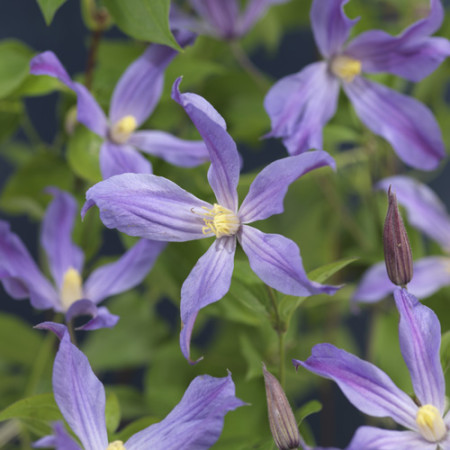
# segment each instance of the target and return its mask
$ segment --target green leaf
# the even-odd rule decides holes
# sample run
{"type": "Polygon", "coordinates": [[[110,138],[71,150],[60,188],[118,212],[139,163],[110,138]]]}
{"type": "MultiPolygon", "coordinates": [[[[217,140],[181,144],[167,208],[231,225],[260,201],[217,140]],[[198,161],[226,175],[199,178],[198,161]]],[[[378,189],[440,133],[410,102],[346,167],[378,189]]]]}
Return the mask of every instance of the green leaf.
{"type": "Polygon", "coordinates": [[[77,126],[69,141],[67,151],[67,158],[70,166],[77,175],[90,182],[95,183],[102,180],[99,165],[99,155],[102,138],[89,130],[85,127],[77,126]]]}
{"type": "Polygon", "coordinates": [[[262,376],[262,364],[261,366],[262,357],[256,349],[250,340],[246,335],[240,335],[240,346],[242,354],[247,364],[247,370],[245,380],[248,381],[254,378],[262,376]]]}
{"type": "Polygon", "coordinates": [[[66,2],[66,0],[37,0],[38,3],[45,20],[47,26],[49,26],[51,23],[56,12],[62,5],[62,4],[66,2]]]}
{"type": "Polygon", "coordinates": [[[297,420],[300,424],[304,419],[313,414],[321,411],[322,409],[322,405],[319,401],[315,400],[311,400],[298,409],[295,415],[297,420]]]}
{"type": "Polygon", "coordinates": [[[109,433],[114,433],[118,426],[120,422],[121,414],[119,402],[117,396],[114,392],[109,391],[106,397],[105,413],[105,417],[106,427],[109,433]]]}
{"type": "Polygon", "coordinates": [[[104,4],[108,9],[116,22],[117,26],[126,34],[136,39],[162,44],[181,50],[170,31],[169,24],[169,18],[170,0],[104,0],[104,4]]]}
{"type": "Polygon", "coordinates": [[[39,332],[31,328],[29,323],[24,322],[15,316],[4,313],[0,315],[0,360],[22,364],[28,367],[32,365],[42,343],[43,339],[39,332]]]}
{"type": "Polygon", "coordinates": [[[310,280],[322,283],[326,282],[331,276],[351,263],[359,259],[360,258],[354,257],[348,257],[350,258],[345,258],[329,264],[320,267],[308,273],[308,277],[310,280]]]}
{"type": "Polygon", "coordinates": [[[30,49],[19,41],[11,40],[5,40],[0,43],[0,59],[2,63],[0,66],[0,98],[4,98],[17,88],[25,79],[29,73],[29,61],[33,54],[30,49]]]}
{"type": "Polygon", "coordinates": [[[63,419],[54,399],[53,394],[49,393],[46,394],[41,394],[26,398],[18,401],[9,406],[0,413],[0,421],[12,419],[19,419],[30,429],[38,435],[43,435],[51,433],[51,422],[63,419]]]}
{"type": "Polygon", "coordinates": [[[450,366],[450,331],[446,331],[442,336],[440,351],[440,356],[441,362],[444,372],[445,373],[448,369],[450,366]]]}

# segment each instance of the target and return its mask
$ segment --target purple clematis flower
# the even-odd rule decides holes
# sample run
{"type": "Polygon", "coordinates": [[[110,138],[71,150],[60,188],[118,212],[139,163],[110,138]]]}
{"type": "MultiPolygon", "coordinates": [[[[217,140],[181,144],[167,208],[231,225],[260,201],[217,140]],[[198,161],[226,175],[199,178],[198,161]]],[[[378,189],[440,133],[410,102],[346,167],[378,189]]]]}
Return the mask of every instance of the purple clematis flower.
{"type": "Polygon", "coordinates": [[[189,0],[188,2],[197,14],[198,18],[192,16],[184,12],[173,3],[171,7],[170,18],[171,27],[175,29],[188,30],[204,35],[210,35],[223,40],[232,40],[239,39],[249,31],[259,19],[263,17],[268,9],[271,5],[284,3],[290,0],[252,0],[248,1],[244,11],[241,7],[241,1],[237,0],[189,0]]]}
{"type": "Polygon", "coordinates": [[[396,288],[394,292],[395,301],[400,315],[399,334],[401,352],[410,373],[413,387],[418,402],[416,404],[407,394],[400,390],[386,374],[374,365],[329,344],[318,344],[313,348],[311,356],[305,361],[293,360],[295,367],[301,366],[316,374],[334,380],[352,404],[366,414],[378,417],[391,417],[395,422],[411,431],[401,431],[385,430],[373,427],[360,428],[352,441],[352,448],[359,449],[371,448],[380,450],[416,448],[433,450],[437,448],[450,449],[450,412],[446,412],[445,385],[444,375],[440,361],[441,328],[436,314],[404,289],[396,288]]]}
{"type": "Polygon", "coordinates": [[[78,208],[76,201],[71,195],[55,188],[47,189],[54,197],[47,210],[42,224],[41,243],[47,255],[49,267],[54,283],[54,285],[44,276],[35,263],[19,237],[11,231],[8,223],[0,220],[0,280],[7,293],[15,299],[29,298],[32,306],[38,309],[52,309],[57,312],[65,313],[67,322],[82,314],[93,317],[79,329],[90,330],[107,327],[113,327],[118,321],[118,316],[111,314],[106,307],[97,307],[97,304],[107,297],[120,293],[132,288],[141,282],[151,269],[157,257],[164,247],[164,243],[142,239],[129,250],[117,261],[103,266],[93,271],[84,284],[81,278],[84,256],[80,248],[72,242],[71,235],[78,208]]]}
{"type": "MultiPolygon", "coordinates": [[[[414,275],[407,289],[418,298],[425,298],[431,295],[442,287],[450,285],[450,244],[450,217],[447,212],[444,205],[433,191],[427,186],[407,176],[392,176],[377,183],[376,188],[387,191],[390,185],[396,194],[398,202],[406,209],[410,223],[432,239],[438,242],[447,256],[432,256],[422,258],[414,262],[414,275]]],[[[388,278],[384,263],[378,263],[371,267],[364,275],[353,297],[353,302],[372,303],[380,300],[393,292],[395,286],[388,278]]]]}
{"type": "Polygon", "coordinates": [[[247,255],[252,269],[266,284],[286,294],[298,296],[307,296],[324,292],[330,294],[336,291],[337,287],[323,286],[308,279],[304,270],[298,247],[294,242],[280,235],[264,233],[246,224],[283,212],[283,200],[289,185],[307,172],[326,165],[334,167],[334,161],[326,152],[318,151],[276,161],[263,169],[253,182],[246,197],[238,210],[237,186],[239,179],[240,161],[235,142],[227,132],[224,120],[219,114],[204,98],[192,93],[180,94],[178,88],[181,78],[174,83],[172,97],[184,108],[203,138],[210,153],[211,165],[208,174],[208,180],[218,202],[213,205],[197,198],[167,179],[151,175],[126,174],[108,179],[93,186],[86,194],[87,200],[83,208],[83,214],[95,204],[99,207],[101,220],[108,228],[116,228],[127,234],[156,240],[175,241],[186,241],[214,236],[217,238],[206,253],[201,257],[183,284],[181,292],[181,317],[183,326],[180,338],[182,353],[189,359],[190,338],[198,311],[210,303],[220,300],[229,290],[234,264],[234,257],[237,239],[247,255]]]}
{"type": "Polygon", "coordinates": [[[265,108],[271,119],[272,130],[267,137],[281,137],[290,154],[297,154],[313,148],[322,148],[322,129],[335,113],[340,85],[352,103],[359,117],[372,132],[386,139],[405,163],[422,170],[431,170],[437,167],[445,152],[440,129],[430,110],[420,102],[360,76],[362,72],[371,73],[388,72],[413,81],[419,81],[434,71],[445,58],[450,55],[450,43],[447,39],[429,36],[441,26],[444,14],[440,0],[430,0],[431,9],[427,17],[416,22],[397,36],[392,36],[380,30],[367,31],[345,44],[352,28],[358,19],[350,20],[342,9],[348,0],[313,0],[310,16],[316,42],[325,61],[310,64],[299,73],[285,77],[276,83],[266,95],[265,108]]]}
{"type": "Polygon", "coordinates": [[[81,442],[82,447],[68,434],[61,422],[54,424],[52,436],[46,436],[35,443],[34,447],[54,447],[59,450],[141,450],[150,449],[154,450],[187,449],[207,449],[216,442],[222,431],[225,414],[245,404],[235,396],[235,387],[230,374],[223,378],[217,378],[206,375],[196,377],[189,386],[180,402],[161,422],[154,424],[131,436],[126,442],[116,441],[109,443],[105,421],[105,391],[103,385],[95,375],[86,356],[70,341],[69,333],[64,325],[43,322],[38,328],[52,330],[62,340],[55,359],[53,373],[53,388],[55,400],[69,426],[81,442]]]}
{"type": "MultiPolygon", "coordinates": [[[[184,167],[192,167],[203,163],[208,160],[208,153],[203,141],[186,141],[162,131],[134,131],[150,116],[157,104],[162,93],[165,69],[177,53],[174,49],[161,45],[154,44],[149,46],[142,56],[130,65],[120,79],[113,93],[108,119],[90,92],[81,84],[73,82],[60,62],[53,52],[48,51],[38,55],[31,60],[30,67],[31,73],[37,75],[47,75],[57,78],[77,94],[77,119],[92,131],[104,139],[100,152],[100,168],[104,179],[116,174],[131,172],[136,173],[152,173],[151,163],[135,149],[139,149],[146,153],[159,157],[173,164],[184,167]]],[[[180,45],[184,46],[193,42],[193,34],[185,32],[178,35],[180,45]]]]}

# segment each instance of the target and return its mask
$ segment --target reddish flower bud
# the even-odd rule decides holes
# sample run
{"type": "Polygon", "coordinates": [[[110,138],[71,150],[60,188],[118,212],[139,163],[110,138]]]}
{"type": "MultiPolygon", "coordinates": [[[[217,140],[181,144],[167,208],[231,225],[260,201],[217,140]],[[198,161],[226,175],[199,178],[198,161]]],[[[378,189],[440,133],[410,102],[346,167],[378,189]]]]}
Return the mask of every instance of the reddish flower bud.
{"type": "Polygon", "coordinates": [[[399,286],[405,287],[412,277],[413,273],[413,268],[412,255],[409,240],[398,207],[395,193],[391,192],[391,187],[389,187],[388,194],[388,198],[389,204],[384,226],[383,239],[385,260],[387,272],[390,279],[393,283],[399,286]]]}
{"type": "Polygon", "coordinates": [[[284,392],[278,380],[270,373],[266,369],[264,364],[263,369],[266,392],[270,428],[275,442],[277,446],[280,450],[297,449],[300,445],[301,440],[297,424],[294,415],[284,392]]]}

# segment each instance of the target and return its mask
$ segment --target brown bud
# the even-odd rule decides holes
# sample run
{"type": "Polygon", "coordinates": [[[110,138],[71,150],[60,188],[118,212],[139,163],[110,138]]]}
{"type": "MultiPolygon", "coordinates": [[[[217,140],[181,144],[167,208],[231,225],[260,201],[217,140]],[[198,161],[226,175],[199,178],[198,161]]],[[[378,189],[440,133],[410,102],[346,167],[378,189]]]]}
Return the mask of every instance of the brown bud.
{"type": "Polygon", "coordinates": [[[270,373],[266,369],[264,364],[263,369],[266,392],[270,428],[275,442],[277,446],[280,450],[296,449],[299,447],[301,440],[296,421],[294,415],[284,392],[278,380],[270,373]]]}
{"type": "Polygon", "coordinates": [[[391,192],[391,187],[389,187],[388,194],[388,198],[389,204],[384,226],[383,239],[385,260],[387,272],[390,279],[394,284],[404,287],[410,282],[413,274],[413,268],[412,255],[409,240],[398,207],[395,193],[391,192]]]}

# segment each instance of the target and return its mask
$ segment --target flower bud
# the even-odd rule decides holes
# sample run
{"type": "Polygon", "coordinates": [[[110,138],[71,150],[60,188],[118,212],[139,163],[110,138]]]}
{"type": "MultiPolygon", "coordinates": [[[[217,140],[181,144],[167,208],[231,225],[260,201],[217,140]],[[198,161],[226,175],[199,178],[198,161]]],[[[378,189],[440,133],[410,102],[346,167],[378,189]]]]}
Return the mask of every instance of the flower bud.
{"type": "Polygon", "coordinates": [[[284,392],[277,379],[267,371],[264,364],[263,369],[266,392],[270,428],[275,442],[277,446],[280,450],[296,449],[299,447],[301,440],[296,421],[294,415],[284,392]]]}
{"type": "Polygon", "coordinates": [[[391,187],[389,187],[388,194],[388,198],[389,204],[384,226],[383,238],[385,262],[388,275],[391,281],[395,284],[399,286],[405,287],[412,277],[413,273],[413,267],[411,250],[409,240],[398,207],[395,193],[391,192],[391,187]]]}

